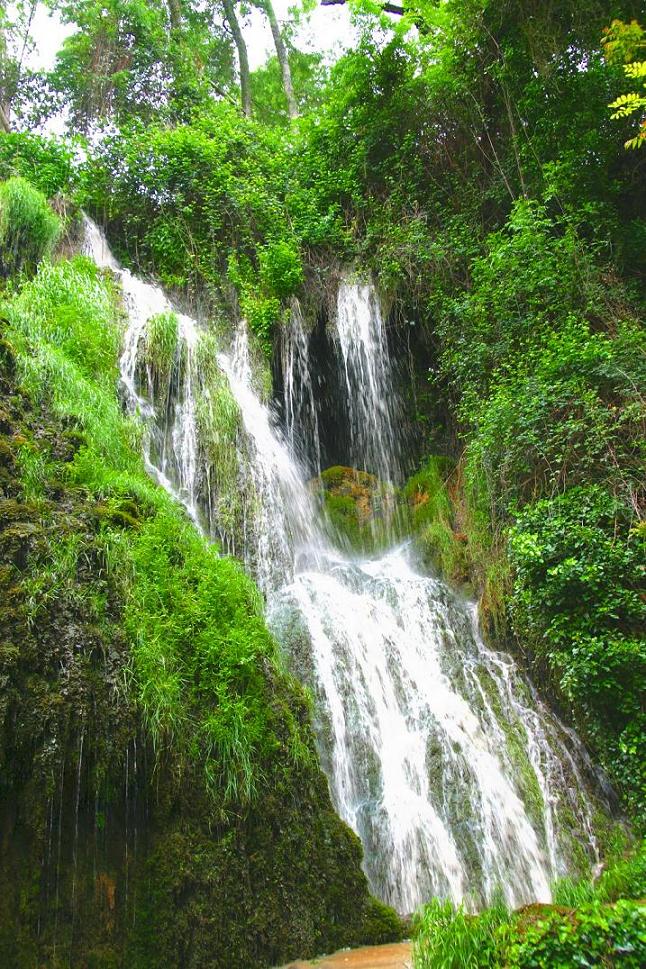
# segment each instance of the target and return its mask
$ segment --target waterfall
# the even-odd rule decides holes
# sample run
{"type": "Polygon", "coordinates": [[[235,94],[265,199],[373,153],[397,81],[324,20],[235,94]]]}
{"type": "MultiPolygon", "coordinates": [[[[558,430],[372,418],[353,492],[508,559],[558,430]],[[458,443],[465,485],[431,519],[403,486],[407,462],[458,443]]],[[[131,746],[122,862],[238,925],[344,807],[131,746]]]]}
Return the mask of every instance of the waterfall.
{"type": "Polygon", "coordinates": [[[320,433],[317,408],[314,391],[314,375],[311,367],[308,340],[300,304],[294,299],[289,318],[281,334],[281,364],[284,383],[284,418],[286,442],[293,455],[298,455],[301,461],[315,474],[321,473],[320,433]]]}
{"type": "Polygon", "coordinates": [[[374,289],[366,283],[342,281],[338,289],[336,338],[345,388],[345,404],[350,435],[350,464],[374,474],[385,483],[399,479],[398,440],[400,410],[390,366],[385,328],[381,308],[374,289]]]}
{"type": "MultiPolygon", "coordinates": [[[[354,557],[339,550],[330,540],[320,510],[307,483],[308,474],[319,469],[321,420],[315,393],[316,366],[310,355],[310,336],[296,303],[281,337],[283,423],[257,391],[247,328],[242,321],[229,348],[218,348],[214,364],[239,409],[239,429],[233,451],[244,508],[244,557],[265,595],[267,619],[292,669],[313,693],[318,748],[336,810],[359,835],[365,850],[364,867],[373,892],[405,913],[435,894],[479,908],[502,893],[510,905],[550,900],[550,881],[567,871],[578,852],[597,857],[592,818],[601,800],[595,773],[580,742],[538,698],[533,687],[509,655],[487,648],[479,634],[477,610],[438,578],[421,573],[406,542],[372,557],[354,557]]],[[[127,408],[141,414],[146,427],[144,447],[149,470],[186,508],[207,534],[217,534],[217,515],[207,493],[218,468],[210,462],[196,414],[205,383],[198,324],[180,314],[174,372],[162,407],[157,404],[141,351],[149,316],[172,308],[162,291],[118,266],[94,224],[87,222],[86,249],[99,263],[119,276],[128,316],[120,367],[127,408]]],[[[398,433],[401,415],[380,302],[369,283],[346,281],[340,285],[333,334],[342,408],[348,426],[349,462],[391,483],[401,478],[398,433]]]]}
{"type": "Polygon", "coordinates": [[[120,283],[127,320],[120,362],[120,377],[127,409],[142,416],[145,425],[144,458],[148,472],[184,505],[192,519],[199,525],[201,521],[197,498],[199,480],[195,385],[196,380],[195,351],[198,335],[197,323],[186,314],[178,313],[159,286],[145,282],[117,263],[104,236],[93,221],[85,217],[83,251],[101,267],[112,271],[120,283]],[[174,312],[178,322],[178,338],[175,366],[180,378],[172,398],[155,402],[152,375],[148,374],[148,394],[144,395],[137,377],[142,363],[142,346],[150,317],[174,312]]]}
{"type": "Polygon", "coordinates": [[[250,454],[250,471],[258,504],[254,525],[255,539],[253,543],[256,559],[255,575],[260,587],[267,593],[284,583],[298,569],[308,563],[321,561],[328,544],[316,524],[316,511],[312,497],[304,485],[303,472],[272,419],[272,414],[260,400],[254,389],[247,328],[243,322],[238,329],[231,354],[220,353],[217,358],[222,371],[226,374],[234,397],[240,409],[247,438],[247,447],[250,454]]]}

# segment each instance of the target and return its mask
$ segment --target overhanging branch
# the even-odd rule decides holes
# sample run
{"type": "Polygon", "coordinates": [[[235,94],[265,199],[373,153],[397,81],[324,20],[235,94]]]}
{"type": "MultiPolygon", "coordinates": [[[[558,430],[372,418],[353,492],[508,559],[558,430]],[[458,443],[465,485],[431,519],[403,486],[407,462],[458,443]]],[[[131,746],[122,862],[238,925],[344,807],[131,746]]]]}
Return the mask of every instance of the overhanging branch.
{"type": "MultiPolygon", "coordinates": [[[[399,5],[388,2],[382,3],[382,9],[386,12],[399,16],[403,16],[405,12],[404,7],[399,5]]],[[[348,0],[320,0],[320,6],[344,5],[348,0]]]]}

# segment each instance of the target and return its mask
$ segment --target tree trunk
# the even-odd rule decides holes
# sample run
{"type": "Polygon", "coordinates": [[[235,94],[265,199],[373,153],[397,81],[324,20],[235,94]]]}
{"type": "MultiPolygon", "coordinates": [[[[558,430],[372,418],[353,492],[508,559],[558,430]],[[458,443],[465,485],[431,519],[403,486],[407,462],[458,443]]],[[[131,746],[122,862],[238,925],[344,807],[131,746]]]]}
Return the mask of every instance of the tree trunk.
{"type": "Polygon", "coordinates": [[[181,7],[180,0],[167,0],[167,6],[168,8],[171,31],[179,31],[181,27],[181,7]]]}
{"type": "Polygon", "coordinates": [[[10,100],[8,91],[9,73],[8,69],[6,32],[5,28],[6,8],[6,4],[4,0],[0,0],[0,131],[8,132],[11,130],[10,115],[10,100]]]}
{"type": "Polygon", "coordinates": [[[298,108],[294,93],[287,50],[282,37],[274,9],[271,0],[260,0],[261,7],[266,14],[270,24],[281,72],[283,86],[287,101],[289,117],[293,119],[298,116],[298,108]]]}
{"type": "Polygon", "coordinates": [[[251,117],[252,110],[251,99],[250,74],[246,44],[235,11],[234,0],[222,0],[226,19],[231,30],[237,50],[239,63],[241,98],[243,114],[247,117],[251,117]]]}

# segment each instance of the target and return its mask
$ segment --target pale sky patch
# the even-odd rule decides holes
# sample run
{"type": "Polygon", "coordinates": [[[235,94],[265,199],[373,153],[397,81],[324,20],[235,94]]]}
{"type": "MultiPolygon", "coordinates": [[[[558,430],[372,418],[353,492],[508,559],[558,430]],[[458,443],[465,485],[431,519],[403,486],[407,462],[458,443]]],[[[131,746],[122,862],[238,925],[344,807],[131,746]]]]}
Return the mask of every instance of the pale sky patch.
{"type": "MultiPolygon", "coordinates": [[[[303,23],[295,38],[296,46],[303,50],[323,52],[327,60],[334,61],[354,40],[355,32],[351,24],[349,10],[344,6],[334,7],[317,7],[309,16],[307,22],[303,23]]],[[[63,24],[57,14],[50,14],[44,6],[40,5],[32,23],[32,36],[35,47],[29,59],[30,66],[35,69],[49,69],[53,67],[56,55],[66,36],[73,32],[73,25],[63,24]]],[[[268,22],[259,10],[254,9],[241,25],[248,48],[250,65],[253,70],[261,65],[274,53],[273,40],[268,22]]],[[[289,8],[294,6],[294,0],[274,0],[274,6],[278,19],[282,23],[289,20],[289,8]]]]}

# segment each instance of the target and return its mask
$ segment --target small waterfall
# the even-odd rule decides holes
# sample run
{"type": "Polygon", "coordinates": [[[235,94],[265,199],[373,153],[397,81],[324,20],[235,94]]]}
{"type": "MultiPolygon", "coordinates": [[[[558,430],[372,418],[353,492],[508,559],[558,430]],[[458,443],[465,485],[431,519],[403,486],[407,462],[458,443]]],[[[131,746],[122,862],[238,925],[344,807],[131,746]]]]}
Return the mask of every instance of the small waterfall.
{"type": "Polygon", "coordinates": [[[293,300],[289,319],[281,334],[281,364],[284,384],[283,399],[286,442],[291,453],[298,456],[303,463],[309,462],[309,470],[314,474],[319,474],[321,470],[320,436],[317,406],[314,391],[314,375],[310,362],[309,343],[300,306],[297,300],[293,300]]]}
{"type": "Polygon", "coordinates": [[[337,305],[336,337],[346,392],[345,402],[349,424],[351,448],[350,464],[374,474],[384,482],[398,481],[401,475],[398,457],[399,450],[398,441],[400,410],[390,366],[385,326],[379,301],[373,288],[366,283],[342,282],[339,287],[337,305]]]}
{"type": "Polygon", "coordinates": [[[218,363],[228,379],[231,390],[240,409],[250,452],[250,471],[258,504],[254,525],[255,540],[251,545],[254,550],[256,578],[262,590],[267,592],[281,586],[298,569],[308,563],[320,561],[326,550],[326,543],[316,524],[317,515],[312,497],[303,484],[303,472],[274,423],[269,409],[262,403],[254,390],[247,328],[243,322],[237,331],[232,354],[218,354],[218,363]]]}
{"type": "MultiPolygon", "coordinates": [[[[437,578],[419,573],[406,544],[369,559],[343,554],[328,541],[320,513],[307,484],[308,473],[320,469],[320,417],[314,391],[316,369],[300,308],[294,305],[281,345],[284,428],[256,391],[247,328],[240,323],[231,350],[209,357],[237,405],[241,422],[235,442],[219,453],[235,460],[243,506],[244,558],[267,596],[267,619],[295,673],[311,688],[315,702],[318,746],[336,808],[360,836],[365,848],[364,866],[374,893],[406,913],[434,894],[478,908],[502,892],[511,906],[550,898],[550,881],[566,871],[580,849],[596,857],[592,815],[601,802],[593,769],[579,740],[544,706],[511,657],[487,648],[479,635],[476,607],[462,600],[437,578]]],[[[149,316],[172,309],[162,291],[118,267],[96,227],[87,223],[87,251],[120,279],[129,316],[120,370],[128,408],[140,412],[146,424],[145,454],[149,470],[212,535],[226,509],[212,498],[211,483],[218,476],[217,462],[210,461],[198,413],[207,386],[199,326],[178,314],[178,340],[172,376],[161,401],[141,352],[149,316]]],[[[349,461],[390,483],[401,478],[398,438],[400,411],[379,299],[370,284],[345,282],[340,285],[334,335],[349,434],[349,461]]]]}
{"type": "Polygon", "coordinates": [[[202,524],[197,501],[199,479],[195,389],[195,349],[198,337],[197,323],[185,314],[177,313],[160,287],[143,281],[117,263],[103,234],[92,220],[85,216],[83,252],[88,255],[101,267],[111,270],[120,282],[127,316],[127,323],[120,362],[120,376],[128,411],[142,415],[145,425],[144,458],[148,472],[181,502],[196,523],[202,524]],[[162,400],[155,401],[154,382],[148,372],[147,395],[143,395],[138,375],[142,365],[142,348],[150,318],[174,312],[178,322],[177,346],[174,370],[179,376],[176,387],[166,386],[162,400]]]}

